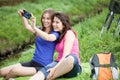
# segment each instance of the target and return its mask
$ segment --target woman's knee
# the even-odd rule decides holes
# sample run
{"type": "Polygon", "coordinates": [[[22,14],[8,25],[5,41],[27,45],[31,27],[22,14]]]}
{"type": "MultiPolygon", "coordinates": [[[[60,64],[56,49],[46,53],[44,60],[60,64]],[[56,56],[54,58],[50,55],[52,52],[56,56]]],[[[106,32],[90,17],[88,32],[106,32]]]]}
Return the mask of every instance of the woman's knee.
{"type": "Polygon", "coordinates": [[[69,65],[73,65],[74,63],[74,58],[71,56],[69,56],[65,58],[64,62],[69,65]]]}
{"type": "Polygon", "coordinates": [[[19,75],[18,74],[19,69],[18,68],[14,68],[10,70],[9,74],[15,75],[19,75]]]}
{"type": "Polygon", "coordinates": [[[16,64],[9,72],[9,74],[16,75],[16,76],[19,75],[20,70],[21,72],[21,67],[23,67],[19,64],[16,64]]]}

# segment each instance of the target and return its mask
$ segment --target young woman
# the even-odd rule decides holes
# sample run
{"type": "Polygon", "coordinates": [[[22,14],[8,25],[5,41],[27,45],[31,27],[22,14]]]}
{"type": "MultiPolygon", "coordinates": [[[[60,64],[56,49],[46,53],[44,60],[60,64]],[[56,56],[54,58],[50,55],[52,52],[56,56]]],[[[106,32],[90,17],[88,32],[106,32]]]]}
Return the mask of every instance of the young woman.
{"type": "Polygon", "coordinates": [[[13,65],[0,69],[0,76],[2,76],[7,80],[10,78],[14,78],[20,76],[29,76],[33,75],[41,68],[47,65],[53,61],[53,57],[55,46],[57,42],[58,36],[59,38],[59,33],[54,31],[53,32],[52,25],[52,19],[54,12],[54,10],[50,9],[48,9],[44,11],[41,17],[41,23],[42,25],[40,30],[37,26],[36,28],[35,25],[36,20],[35,17],[32,17],[32,19],[29,24],[28,20],[29,22],[29,20],[23,16],[22,17],[23,10],[19,10],[18,13],[19,15],[22,19],[23,24],[26,29],[34,34],[35,34],[36,37],[35,46],[36,47],[34,53],[32,60],[24,63],[20,63],[13,65]],[[33,25],[35,28],[36,29],[33,29],[33,25]]]}
{"type": "Polygon", "coordinates": [[[58,41],[59,41],[56,46],[56,51],[58,52],[58,56],[56,60],[57,61],[54,61],[38,71],[34,76],[29,79],[31,80],[43,80],[45,79],[50,80],[54,80],[55,78],[62,77],[68,78],[77,76],[78,73],[81,73],[82,69],[80,65],[79,51],[78,40],[76,33],[70,28],[70,25],[69,18],[66,14],[62,13],[56,13],[54,14],[53,23],[53,27],[54,31],[56,31],[60,32],[60,36],[58,41]]]}

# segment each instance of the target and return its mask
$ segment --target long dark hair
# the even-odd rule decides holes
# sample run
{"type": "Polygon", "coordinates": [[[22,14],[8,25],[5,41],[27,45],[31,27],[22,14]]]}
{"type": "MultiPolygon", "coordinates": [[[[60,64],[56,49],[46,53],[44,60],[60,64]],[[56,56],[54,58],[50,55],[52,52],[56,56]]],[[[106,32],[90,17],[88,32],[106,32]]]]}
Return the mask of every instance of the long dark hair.
{"type": "Polygon", "coordinates": [[[71,29],[70,25],[70,21],[69,16],[68,16],[64,13],[60,12],[56,12],[53,16],[53,18],[56,17],[60,19],[60,20],[64,26],[63,31],[62,29],[62,33],[60,33],[60,38],[59,36],[58,42],[60,42],[66,33],[68,29],[69,31],[71,29]]]}
{"type": "Polygon", "coordinates": [[[51,23],[51,28],[49,32],[52,32],[50,31],[54,28],[52,28],[52,24],[53,14],[56,12],[51,8],[49,8],[45,10],[44,11],[41,16],[41,19],[42,31],[45,31],[46,29],[43,24],[42,21],[43,15],[47,13],[50,15],[51,23]]]}

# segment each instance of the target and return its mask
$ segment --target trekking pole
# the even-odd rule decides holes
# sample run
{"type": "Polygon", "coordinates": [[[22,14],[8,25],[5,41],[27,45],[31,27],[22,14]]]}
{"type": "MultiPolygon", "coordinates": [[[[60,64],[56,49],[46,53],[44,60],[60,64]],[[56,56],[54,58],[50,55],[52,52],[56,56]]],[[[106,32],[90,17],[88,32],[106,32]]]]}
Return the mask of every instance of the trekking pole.
{"type": "Polygon", "coordinates": [[[107,15],[102,27],[100,34],[100,38],[102,35],[103,31],[105,27],[105,25],[110,15],[110,11],[107,15]]]}
{"type": "Polygon", "coordinates": [[[111,14],[110,20],[108,24],[107,31],[109,30],[112,22],[114,18],[114,14],[112,10],[110,14],[111,14]]]}

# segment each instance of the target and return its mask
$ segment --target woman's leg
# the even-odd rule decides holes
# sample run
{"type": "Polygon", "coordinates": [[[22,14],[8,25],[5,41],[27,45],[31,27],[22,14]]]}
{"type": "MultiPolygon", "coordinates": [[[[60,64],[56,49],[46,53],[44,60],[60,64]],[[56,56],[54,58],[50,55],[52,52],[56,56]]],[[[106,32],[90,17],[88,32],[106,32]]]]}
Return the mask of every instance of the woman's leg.
{"type": "Polygon", "coordinates": [[[21,65],[19,64],[15,64],[1,69],[0,70],[0,75],[1,77],[5,77],[13,68],[13,67],[21,65]]]}
{"type": "Polygon", "coordinates": [[[44,72],[38,71],[35,75],[30,78],[30,80],[44,80],[45,79],[45,75],[42,73],[44,72]]]}
{"type": "Polygon", "coordinates": [[[62,63],[61,63],[59,67],[57,67],[55,72],[52,78],[53,79],[54,79],[63,75],[69,72],[73,69],[74,63],[74,58],[71,56],[67,56],[69,57],[66,57],[62,63]]]}
{"type": "Polygon", "coordinates": [[[35,74],[36,73],[36,69],[33,67],[25,67],[21,66],[21,63],[20,65],[15,67],[9,71],[9,72],[5,78],[7,80],[10,78],[13,78],[21,76],[31,76],[35,74]]]}
{"type": "Polygon", "coordinates": [[[58,62],[54,61],[53,62],[44,67],[38,71],[35,75],[30,78],[30,80],[45,80],[49,73],[48,71],[47,73],[47,70],[54,67],[57,63],[58,62]]]}

